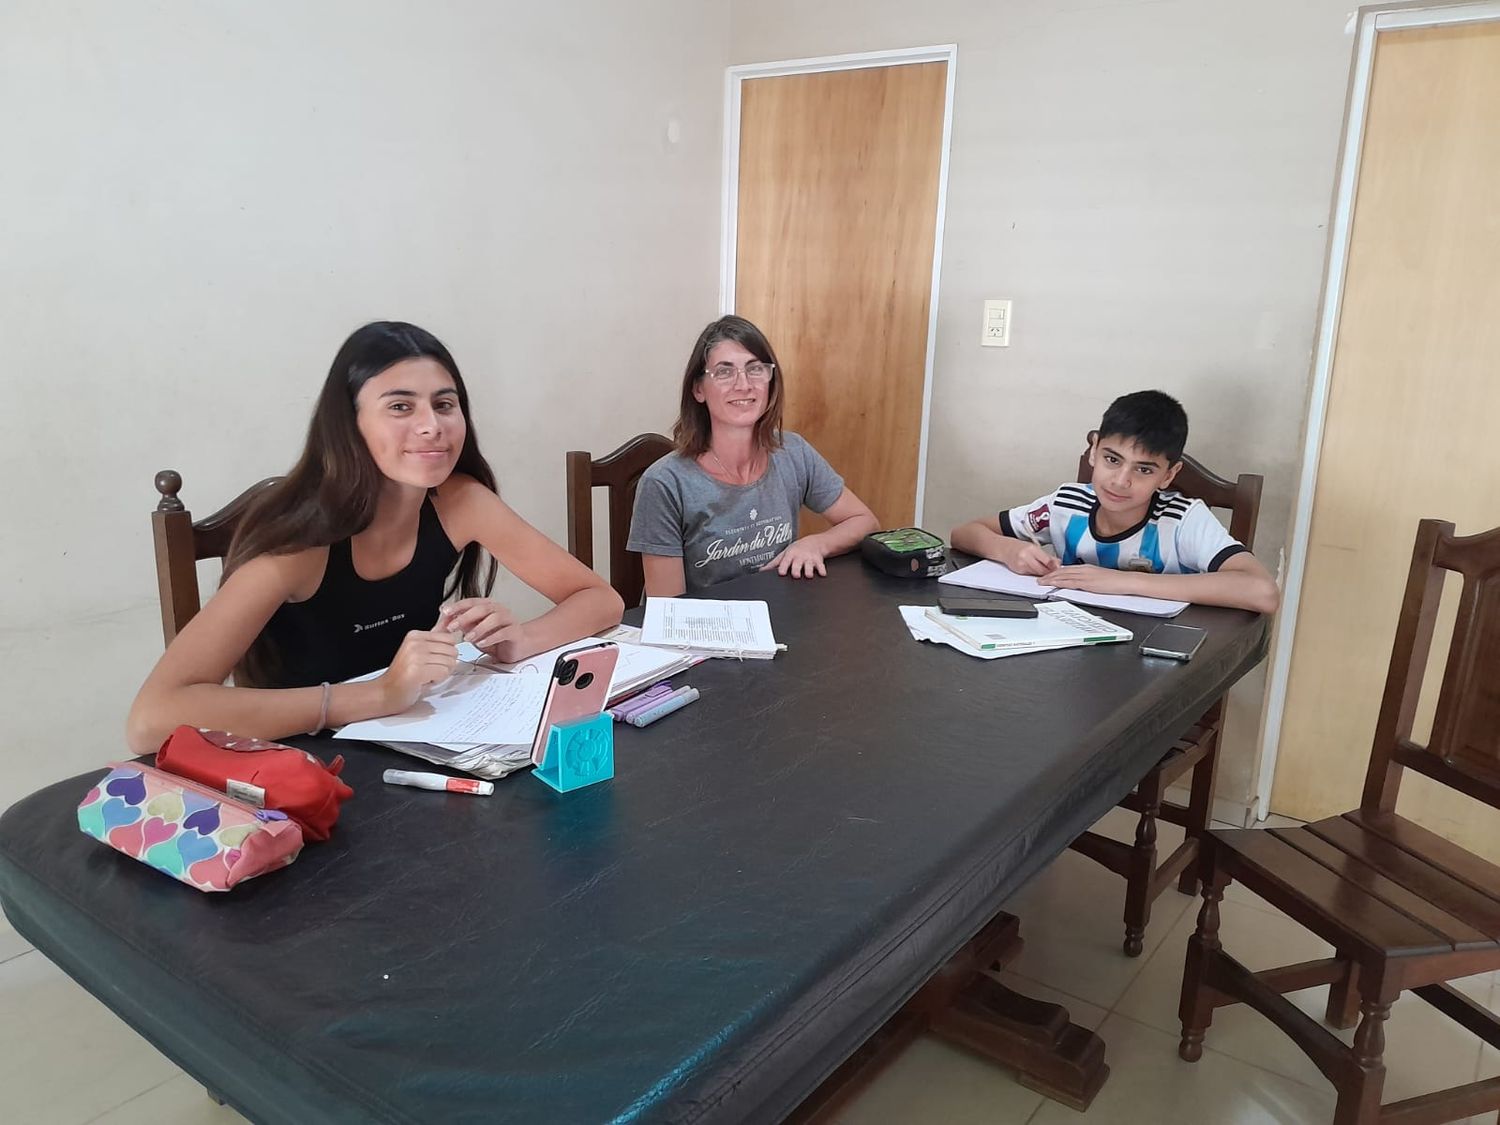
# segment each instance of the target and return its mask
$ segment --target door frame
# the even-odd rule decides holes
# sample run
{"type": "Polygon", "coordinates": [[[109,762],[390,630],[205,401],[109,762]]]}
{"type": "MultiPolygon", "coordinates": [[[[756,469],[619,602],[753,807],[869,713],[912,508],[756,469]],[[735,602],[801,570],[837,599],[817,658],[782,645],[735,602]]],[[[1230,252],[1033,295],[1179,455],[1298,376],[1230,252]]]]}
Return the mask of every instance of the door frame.
{"type": "Polygon", "coordinates": [[[736,65],[726,69],[721,228],[720,312],[722,316],[734,312],[737,263],[737,223],[742,83],[748,79],[937,62],[946,62],[946,85],[929,302],[929,319],[926,343],[914,513],[914,524],[921,525],[923,516],[943,241],[950,156],[957,55],[956,43],[930,46],[736,65]]]}
{"type": "Polygon", "coordinates": [[[1500,0],[1444,5],[1419,0],[1415,3],[1370,5],[1358,10],[1350,25],[1356,36],[1340,151],[1308,399],[1300,475],[1294,501],[1283,602],[1270,649],[1270,670],[1261,743],[1258,748],[1253,810],[1256,820],[1267,817],[1279,748],[1300,599],[1309,549],[1310,530],[1343,295],[1346,282],[1353,215],[1373,73],[1374,52],[1379,35],[1389,31],[1500,20],[1500,0]]]}

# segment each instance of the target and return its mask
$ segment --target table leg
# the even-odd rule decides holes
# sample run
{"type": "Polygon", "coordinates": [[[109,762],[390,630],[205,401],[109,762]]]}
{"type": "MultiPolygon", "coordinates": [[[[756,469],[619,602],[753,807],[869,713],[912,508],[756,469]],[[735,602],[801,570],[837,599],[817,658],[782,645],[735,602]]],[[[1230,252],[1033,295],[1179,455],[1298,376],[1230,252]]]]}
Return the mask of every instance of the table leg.
{"type": "Polygon", "coordinates": [[[1096,1034],[1070,1022],[1065,1007],[1029,998],[995,981],[984,970],[1004,968],[1023,947],[1017,917],[1001,913],[944,965],[913,998],[799,1106],[787,1120],[802,1125],[816,1125],[828,1121],[919,1035],[927,1031],[1016,1071],[1018,1082],[1075,1109],[1086,1110],[1108,1076],[1103,1041],[1096,1034]]]}

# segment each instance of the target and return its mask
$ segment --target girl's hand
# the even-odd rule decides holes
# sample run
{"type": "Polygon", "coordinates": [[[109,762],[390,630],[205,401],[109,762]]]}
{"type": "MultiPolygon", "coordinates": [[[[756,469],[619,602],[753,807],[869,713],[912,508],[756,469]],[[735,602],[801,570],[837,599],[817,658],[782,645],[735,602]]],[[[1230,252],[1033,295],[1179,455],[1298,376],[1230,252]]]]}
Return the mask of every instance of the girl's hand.
{"type": "Polygon", "coordinates": [[[480,648],[485,648],[495,643],[505,631],[516,625],[514,614],[504,605],[483,597],[464,598],[441,609],[435,629],[459,633],[461,638],[480,648]]]}
{"type": "Polygon", "coordinates": [[[384,715],[399,714],[416,703],[425,687],[442,681],[452,674],[458,661],[455,635],[441,630],[423,631],[413,630],[407,633],[389,667],[378,679],[384,715]]]}
{"type": "Polygon", "coordinates": [[[530,654],[525,648],[524,626],[516,621],[514,615],[507,607],[488,598],[477,597],[464,599],[442,608],[437,628],[454,631],[491,657],[504,663],[512,663],[530,654]]]}

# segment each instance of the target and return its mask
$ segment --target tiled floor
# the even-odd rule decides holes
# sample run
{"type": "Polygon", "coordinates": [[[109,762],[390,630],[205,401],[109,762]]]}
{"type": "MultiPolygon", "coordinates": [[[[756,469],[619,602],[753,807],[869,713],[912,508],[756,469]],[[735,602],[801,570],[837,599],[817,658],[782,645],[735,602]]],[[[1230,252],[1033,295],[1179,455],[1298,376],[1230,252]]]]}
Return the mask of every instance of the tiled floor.
{"type": "MultiPolygon", "coordinates": [[[[1087,1113],[1080,1114],[1022,1088],[1007,1072],[934,1039],[922,1039],[872,1084],[841,1118],[844,1125],[905,1125],[912,1122],[1023,1123],[1030,1125],[1326,1125],[1335,1106],[1331,1087],[1288,1039],[1257,1014],[1239,1006],[1216,1011],[1200,1062],[1183,1064],[1176,1053],[1180,1028],[1176,1013],[1185,945],[1194,928],[1198,901],[1170,891],[1157,901],[1141,958],[1128,959],[1120,953],[1122,885],[1117,878],[1076,853],[1066,852],[1007,907],[1021,917],[1026,947],[1005,979],[1013,988],[1067,1005],[1074,1022],[1096,1029],[1106,1044],[1111,1076],[1087,1113]]],[[[1487,1048],[1418,999],[1403,995],[1387,1024],[1385,1100],[1390,1101],[1500,1073],[1500,1052],[1487,1048]]],[[[1232,885],[1221,908],[1221,935],[1225,948],[1253,970],[1325,956],[1332,951],[1318,939],[1242,888],[1232,885]]],[[[1495,1010],[1500,998],[1495,973],[1454,983],[1495,1010]]],[[[1132,838],[1134,816],[1116,809],[1101,823],[1100,830],[1119,839],[1132,838]]],[[[1327,987],[1289,994],[1294,1003],[1321,1020],[1327,987]]],[[[1162,825],[1161,844],[1167,849],[1180,840],[1180,831],[1162,825]]],[[[1472,1118],[1472,1125],[1495,1125],[1495,1114],[1472,1118]]],[[[1297,823],[1274,816],[1263,828],[1297,823]]]]}
{"type": "MultiPolygon", "coordinates": [[[[1111,1077],[1085,1116],[1023,1087],[990,1063],[931,1038],[919,1040],[842,1114],[843,1125],[1071,1125],[1075,1122],[1103,1125],[1321,1125],[1332,1117],[1332,1089],[1288,1040],[1257,1015],[1237,1006],[1216,1013],[1202,1060],[1190,1066],[1177,1058],[1176,1000],[1185,943],[1194,926],[1196,901],[1169,891],[1158,903],[1140,959],[1120,954],[1122,886],[1114,876],[1068,851],[1009,905],[1022,918],[1026,949],[1002,979],[1030,995],[1065,1004],[1075,1022],[1097,1030],[1106,1042],[1111,1077]]],[[[232,1125],[243,1118],[209,1101],[202,1089],[36,952],[0,917],[0,1118],[32,1125],[232,1125]]],[[[1388,1024],[1386,1101],[1500,1073],[1500,1056],[1411,996],[1401,999],[1388,1024]]],[[[1327,954],[1319,940],[1240,888],[1232,886],[1221,908],[1224,946],[1253,969],[1327,954]]],[[[1459,984],[1494,1010],[1500,1002],[1500,983],[1487,974],[1459,984]]],[[[1117,809],[1100,826],[1112,836],[1129,839],[1134,819],[1117,809]]],[[[1307,1012],[1320,1017],[1326,989],[1310,989],[1290,997],[1307,1012]]],[[[1175,843],[1169,826],[1162,826],[1163,844],[1175,843]]],[[[1495,1125],[1492,1113],[1471,1124],[1495,1125]]]]}

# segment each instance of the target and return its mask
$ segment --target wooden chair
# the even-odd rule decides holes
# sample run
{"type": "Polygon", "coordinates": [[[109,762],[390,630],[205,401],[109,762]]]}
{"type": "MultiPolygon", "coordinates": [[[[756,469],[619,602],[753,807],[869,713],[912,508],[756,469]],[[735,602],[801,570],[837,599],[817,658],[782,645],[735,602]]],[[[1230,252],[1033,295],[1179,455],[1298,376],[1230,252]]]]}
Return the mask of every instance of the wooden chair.
{"type": "Polygon", "coordinates": [[[644,471],[675,448],[670,440],[658,434],[640,434],[600,460],[593,460],[587,451],[571,451],[566,454],[568,531],[568,552],[587,565],[593,567],[593,530],[592,489],[603,486],[608,492],[609,575],[611,584],[629,607],[640,604],[644,589],[644,572],[640,556],[626,549],[638,481],[644,471]]]}
{"type": "Polygon", "coordinates": [[[152,516],[153,535],[164,641],[167,645],[201,609],[196,564],[199,559],[222,558],[226,555],[239,520],[257,495],[280,478],[267,478],[252,486],[219,511],[195,523],[178,495],[182,485],[181,475],[173,470],[162,470],[156,474],[154,483],[160,497],[152,516]]]}
{"type": "MultiPolygon", "coordinates": [[[[1174,879],[1183,894],[1198,893],[1197,861],[1201,841],[1210,823],[1225,700],[1221,697],[1173,746],[1119,805],[1139,814],[1133,845],[1087,831],[1069,846],[1126,878],[1124,953],[1132,957],[1140,955],[1152,905],[1174,879]],[[1164,861],[1157,863],[1157,819],[1183,827],[1185,839],[1164,861]],[[1191,768],[1189,803],[1185,806],[1165,800],[1166,789],[1191,768]]],[[[1264,478],[1256,474],[1243,474],[1232,482],[1216,475],[1186,455],[1171,488],[1212,507],[1231,511],[1230,534],[1252,550],[1264,478]]],[[[1092,474],[1087,447],[1079,462],[1078,480],[1089,484],[1092,474]]],[[[1089,433],[1088,444],[1092,445],[1096,432],[1089,433]]]]}
{"type": "Polygon", "coordinates": [[[1500,1110],[1500,1077],[1382,1105],[1384,1025],[1393,1002],[1408,989],[1489,1044],[1500,1049],[1500,1019],[1444,982],[1500,966],[1500,869],[1394,812],[1403,771],[1409,769],[1500,809],[1500,528],[1471,537],[1455,537],[1450,522],[1420,522],[1359,809],[1296,829],[1214,831],[1205,842],[1203,905],[1188,947],[1180,1009],[1183,1031],[1179,1054],[1189,1062],[1198,1060],[1214,1008],[1243,1001],[1284,1030],[1337,1089],[1334,1125],[1427,1125],[1500,1110]],[[1333,946],[1335,957],[1252,974],[1220,947],[1218,906],[1227,884],[1235,879],[1333,946]],[[1412,741],[1414,718],[1429,657],[1445,570],[1462,574],[1463,586],[1430,738],[1425,747],[1412,741]],[[1325,1019],[1336,1028],[1359,1024],[1350,1048],[1285,999],[1283,993],[1325,983],[1332,984],[1325,1019]]]}

